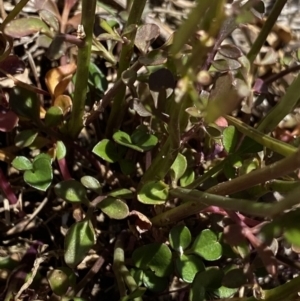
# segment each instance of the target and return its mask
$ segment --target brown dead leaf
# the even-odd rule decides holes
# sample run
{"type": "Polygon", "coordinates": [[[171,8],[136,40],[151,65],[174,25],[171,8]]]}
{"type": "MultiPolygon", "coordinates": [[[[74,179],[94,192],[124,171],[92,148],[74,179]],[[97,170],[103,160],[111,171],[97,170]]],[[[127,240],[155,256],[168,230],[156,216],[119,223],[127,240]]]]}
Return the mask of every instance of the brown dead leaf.
{"type": "Polygon", "coordinates": [[[73,63],[65,65],[55,68],[54,68],[48,71],[45,78],[45,81],[49,91],[52,97],[55,98],[58,96],[63,94],[67,87],[70,82],[73,75],[76,71],[77,66],[73,63]]]}
{"type": "Polygon", "coordinates": [[[141,234],[150,230],[152,226],[152,224],[148,217],[141,213],[141,212],[133,210],[134,211],[131,211],[129,215],[129,220],[131,225],[131,229],[136,233],[138,237],[141,234]]]}
{"type": "Polygon", "coordinates": [[[62,110],[64,115],[71,111],[72,105],[72,101],[70,97],[66,95],[60,95],[55,98],[53,105],[56,106],[60,107],[62,110]]]}

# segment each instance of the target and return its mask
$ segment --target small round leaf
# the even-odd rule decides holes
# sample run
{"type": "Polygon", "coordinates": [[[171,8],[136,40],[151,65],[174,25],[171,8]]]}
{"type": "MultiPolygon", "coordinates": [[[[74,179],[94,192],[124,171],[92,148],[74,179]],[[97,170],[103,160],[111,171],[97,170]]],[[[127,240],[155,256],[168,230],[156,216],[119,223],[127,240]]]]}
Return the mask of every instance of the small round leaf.
{"type": "Polygon", "coordinates": [[[166,199],[167,199],[168,195],[169,186],[164,183],[165,182],[159,181],[153,181],[146,183],[141,189],[137,196],[138,200],[143,203],[146,204],[161,204],[165,203],[166,199]]]}
{"type": "Polygon", "coordinates": [[[56,156],[57,160],[63,159],[66,156],[66,152],[67,154],[66,148],[63,142],[61,141],[57,141],[56,148],[56,156]]]}
{"type": "Polygon", "coordinates": [[[33,143],[36,138],[38,134],[39,133],[35,130],[24,130],[17,134],[15,138],[15,145],[20,148],[28,147],[29,146],[33,143]]]}
{"type": "Polygon", "coordinates": [[[176,158],[171,167],[171,175],[174,181],[176,181],[176,182],[182,177],[186,170],[187,166],[187,161],[186,157],[179,153],[176,158]]]}
{"type": "Polygon", "coordinates": [[[217,268],[209,268],[206,270],[198,273],[194,279],[193,284],[193,285],[197,286],[198,285],[203,286],[208,291],[213,291],[219,288],[222,284],[222,280],[224,275],[223,271],[217,268]]]}
{"type": "Polygon", "coordinates": [[[119,156],[117,152],[115,144],[111,141],[107,139],[104,139],[102,140],[94,146],[92,152],[104,160],[110,163],[113,163],[117,161],[119,156]]]}
{"type": "Polygon", "coordinates": [[[192,252],[204,258],[205,260],[212,261],[219,259],[222,255],[222,247],[218,240],[217,236],[214,232],[209,229],[205,229],[197,236],[191,248],[192,252]]]}
{"type": "Polygon", "coordinates": [[[238,139],[237,132],[234,126],[229,126],[223,130],[223,144],[225,149],[227,153],[231,153],[234,152],[237,142],[237,137],[238,139]]]}
{"type": "Polygon", "coordinates": [[[175,250],[181,253],[190,245],[191,241],[191,234],[189,230],[186,226],[182,225],[178,225],[174,227],[173,227],[170,232],[169,235],[169,239],[171,247],[175,250]]]}
{"type": "Polygon", "coordinates": [[[185,187],[189,185],[194,181],[195,177],[195,173],[193,169],[194,168],[187,168],[185,172],[181,178],[180,179],[180,185],[181,187],[185,187]]]}
{"type": "Polygon", "coordinates": [[[146,270],[148,271],[144,271],[143,276],[143,284],[150,290],[154,292],[160,292],[166,289],[168,285],[169,281],[168,278],[163,277],[159,277],[155,275],[155,273],[150,270],[146,270]]]}
{"type": "Polygon", "coordinates": [[[52,127],[57,126],[63,121],[63,112],[61,108],[57,106],[51,106],[47,111],[45,117],[45,123],[48,127],[52,127]]]}
{"type": "Polygon", "coordinates": [[[79,182],[75,180],[72,179],[70,180],[63,181],[55,185],[54,190],[57,196],[67,201],[76,203],[77,202],[82,202],[87,200],[86,191],[84,186],[79,182]]]}
{"type": "Polygon", "coordinates": [[[50,286],[52,290],[56,295],[61,296],[65,294],[70,286],[72,287],[75,285],[74,280],[76,281],[76,279],[74,273],[70,269],[66,267],[62,267],[62,268],[52,270],[47,273],[47,278],[50,286]]]}
{"type": "Polygon", "coordinates": [[[53,176],[51,162],[50,160],[43,157],[41,157],[33,161],[33,163],[32,170],[26,170],[24,174],[24,181],[29,185],[37,189],[42,191],[46,191],[51,184],[53,176]]]}
{"type": "Polygon", "coordinates": [[[83,176],[80,180],[82,185],[86,187],[86,188],[91,190],[99,194],[103,193],[102,192],[101,185],[97,179],[91,176],[83,176]]]}
{"type": "Polygon", "coordinates": [[[65,252],[64,257],[66,263],[69,267],[74,268],[83,260],[86,254],[93,246],[95,242],[95,233],[90,220],[83,220],[72,225],[65,236],[64,247],[65,252]]]}
{"type": "Polygon", "coordinates": [[[134,196],[133,192],[131,190],[124,188],[120,188],[122,189],[117,189],[110,192],[109,193],[108,195],[112,197],[126,199],[132,199],[134,196]]]}
{"type": "Polygon", "coordinates": [[[197,273],[205,271],[205,267],[202,261],[198,256],[191,254],[189,255],[183,255],[177,258],[176,261],[176,268],[182,280],[188,283],[192,283],[197,273]]]}
{"type": "Polygon", "coordinates": [[[133,144],[139,147],[144,151],[146,151],[150,150],[158,143],[158,139],[156,136],[146,133],[144,130],[140,129],[136,129],[131,136],[131,140],[133,144]]]}
{"type": "Polygon", "coordinates": [[[30,160],[23,156],[17,156],[12,162],[12,166],[18,170],[22,171],[27,170],[31,170],[33,166],[30,160]]]}
{"type": "Polygon", "coordinates": [[[129,209],[127,205],[123,200],[112,197],[107,197],[96,206],[100,209],[107,215],[111,218],[114,219],[118,219],[118,220],[126,218],[129,214],[129,209]]]}
{"type": "Polygon", "coordinates": [[[243,286],[247,283],[247,277],[244,272],[243,269],[239,268],[235,268],[226,273],[223,279],[222,283],[225,287],[232,288],[239,288],[243,286]]]}
{"type": "Polygon", "coordinates": [[[150,268],[154,272],[156,276],[161,277],[165,277],[169,275],[172,271],[172,254],[169,248],[165,244],[157,243],[153,243],[151,244],[145,245],[134,250],[132,257],[134,263],[136,267],[146,270],[150,268]]]}

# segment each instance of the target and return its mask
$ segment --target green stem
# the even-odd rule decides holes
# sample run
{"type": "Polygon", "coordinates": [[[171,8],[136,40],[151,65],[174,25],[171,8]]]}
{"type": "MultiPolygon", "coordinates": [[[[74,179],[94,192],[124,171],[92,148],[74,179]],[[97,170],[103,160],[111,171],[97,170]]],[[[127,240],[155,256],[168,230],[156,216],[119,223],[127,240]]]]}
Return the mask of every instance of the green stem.
{"type": "MultiPolygon", "coordinates": [[[[125,112],[125,104],[124,102],[126,90],[126,86],[122,85],[119,90],[114,100],[111,113],[108,120],[106,131],[106,136],[108,137],[112,135],[115,129],[119,128],[122,122],[125,112]]],[[[123,45],[122,50],[120,55],[118,73],[118,79],[120,79],[123,72],[129,68],[134,50],[134,43],[136,32],[136,30],[131,30],[126,34],[124,36],[129,42],[123,45]]],[[[132,4],[130,12],[126,26],[124,31],[128,30],[130,26],[141,23],[142,14],[147,0],[134,0],[132,4]]]]}
{"type": "Polygon", "coordinates": [[[266,21],[257,38],[251,48],[247,56],[247,57],[252,65],[256,57],[259,53],[267,38],[272,29],[276,22],[283,8],[287,1],[288,0],[279,0],[277,1],[276,1],[272,10],[266,21]]]}
{"type": "Polygon", "coordinates": [[[3,31],[6,25],[11,21],[20,13],[23,8],[29,1],[30,0],[21,0],[21,1],[17,3],[13,9],[7,16],[0,26],[0,31],[3,31]]]}
{"type": "Polygon", "coordinates": [[[225,116],[226,120],[227,118],[228,123],[234,125],[240,132],[246,136],[250,137],[252,139],[267,148],[284,156],[288,156],[296,152],[297,148],[287,143],[283,142],[279,140],[262,133],[258,130],[235,118],[231,116],[225,116]]]}
{"type": "MultiPolygon", "coordinates": [[[[124,242],[127,237],[127,234],[124,230],[118,237],[115,243],[114,253],[113,270],[117,281],[120,294],[120,298],[127,296],[125,283],[131,293],[138,289],[138,286],[128,270],[125,265],[125,261],[124,242]]],[[[142,297],[137,297],[139,298],[135,298],[132,300],[138,301],[142,301],[142,297]]]]}
{"type": "Polygon", "coordinates": [[[300,98],[299,90],[300,82],[300,73],[297,77],[289,87],[284,95],[280,100],[270,111],[260,122],[257,128],[257,130],[264,133],[268,133],[272,131],[286,115],[290,113],[294,108],[297,104],[300,98]]]}
{"type": "Polygon", "coordinates": [[[188,102],[189,96],[187,92],[190,84],[190,80],[188,76],[187,76],[180,81],[179,86],[176,90],[179,95],[174,97],[178,98],[168,100],[173,102],[172,107],[170,114],[170,119],[168,127],[169,136],[163,145],[148,169],[143,176],[139,184],[139,188],[148,181],[163,180],[166,175],[169,171],[173,163],[176,158],[180,148],[180,141],[181,125],[182,115],[185,113],[184,108],[188,102]]]}
{"type": "Polygon", "coordinates": [[[84,109],[86,99],[89,68],[91,54],[91,50],[93,34],[93,30],[95,15],[95,9],[97,0],[82,0],[82,24],[86,35],[85,38],[85,46],[78,49],[77,69],[75,85],[74,97],[73,102],[73,106],[69,122],[67,126],[70,136],[74,138],[78,135],[83,125],[83,121],[84,109]]]}
{"type": "Polygon", "coordinates": [[[196,214],[208,206],[218,206],[224,209],[238,211],[259,216],[273,216],[281,213],[286,209],[290,208],[297,203],[297,193],[298,189],[287,196],[285,200],[275,204],[267,204],[255,203],[245,200],[232,199],[220,196],[228,195],[250,188],[254,186],[276,178],[281,177],[291,172],[300,167],[300,149],[298,149],[296,153],[277,162],[234,179],[217,185],[209,189],[205,193],[200,191],[180,188],[170,190],[170,194],[176,197],[180,197],[188,202],[182,204],[170,210],[156,216],[152,220],[153,225],[160,226],[174,222],[191,215],[196,214]]]}

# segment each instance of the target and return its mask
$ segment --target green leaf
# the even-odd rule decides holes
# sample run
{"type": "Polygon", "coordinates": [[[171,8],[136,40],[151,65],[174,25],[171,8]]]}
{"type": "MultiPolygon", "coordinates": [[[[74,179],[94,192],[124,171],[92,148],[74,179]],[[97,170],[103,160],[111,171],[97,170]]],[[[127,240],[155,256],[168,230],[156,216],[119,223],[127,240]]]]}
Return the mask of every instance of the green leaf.
{"type": "Polygon", "coordinates": [[[188,283],[192,283],[197,273],[205,271],[205,267],[201,259],[197,256],[192,254],[188,255],[187,255],[182,254],[184,255],[182,255],[176,259],[176,268],[182,280],[188,283]]]}
{"type": "Polygon", "coordinates": [[[128,199],[132,199],[134,196],[133,192],[131,190],[124,188],[120,188],[122,189],[117,189],[112,191],[108,193],[108,195],[116,198],[128,199]]]}
{"type": "Polygon", "coordinates": [[[51,32],[47,25],[40,19],[35,17],[30,17],[28,18],[22,18],[16,19],[12,21],[6,26],[4,31],[6,35],[10,36],[14,38],[21,38],[38,32],[47,33],[51,35],[51,32]]]}
{"type": "Polygon", "coordinates": [[[83,176],[80,180],[82,185],[86,188],[91,190],[101,195],[102,191],[101,185],[97,179],[91,176],[83,176]]]}
{"type": "Polygon", "coordinates": [[[127,159],[122,159],[118,161],[122,172],[124,175],[128,175],[132,174],[135,170],[136,166],[134,161],[127,159]]]}
{"type": "Polygon", "coordinates": [[[223,130],[223,145],[225,149],[228,154],[234,152],[237,142],[237,137],[238,139],[237,133],[234,126],[229,126],[223,130]]]}
{"type": "Polygon", "coordinates": [[[100,202],[97,206],[100,209],[107,215],[111,218],[114,219],[118,219],[118,220],[126,218],[129,214],[129,209],[126,203],[122,200],[117,198],[111,197],[108,196],[100,202]]]}
{"type": "Polygon", "coordinates": [[[186,187],[192,183],[195,179],[195,173],[193,169],[194,168],[187,168],[185,172],[181,178],[180,179],[180,186],[182,187],[186,187]]]}
{"type": "Polygon", "coordinates": [[[55,185],[54,190],[57,196],[72,203],[83,202],[87,200],[86,190],[84,186],[79,182],[75,180],[71,179],[70,180],[62,181],[55,185]]]}
{"type": "Polygon", "coordinates": [[[217,294],[219,298],[229,298],[233,296],[238,290],[237,288],[228,288],[226,287],[222,286],[216,290],[215,293],[216,294],[217,294]]]}
{"type": "Polygon", "coordinates": [[[102,94],[106,91],[108,87],[108,83],[105,76],[95,63],[91,62],[90,61],[89,68],[88,83],[90,90],[93,89],[99,94],[101,95],[102,94]]]}
{"type": "Polygon", "coordinates": [[[115,144],[111,141],[107,139],[104,139],[95,145],[92,151],[95,154],[104,160],[110,163],[113,163],[117,161],[119,157],[115,144]]]}
{"type": "Polygon", "coordinates": [[[117,143],[124,146],[132,148],[133,146],[130,136],[126,133],[122,131],[116,131],[113,136],[113,140],[117,143]]]}
{"type": "Polygon", "coordinates": [[[143,284],[143,275],[144,271],[140,269],[135,268],[131,268],[130,271],[131,276],[133,277],[137,285],[140,286],[143,284]]]}
{"type": "Polygon", "coordinates": [[[57,160],[59,160],[63,159],[66,155],[66,152],[67,154],[66,148],[63,142],[61,141],[57,141],[56,148],[56,156],[57,160]]]}
{"type": "Polygon", "coordinates": [[[230,288],[239,288],[243,286],[247,283],[247,278],[242,268],[234,268],[225,274],[225,275],[222,282],[223,286],[230,288]]]}
{"type": "Polygon", "coordinates": [[[72,225],[65,236],[64,247],[65,252],[64,257],[66,263],[69,267],[74,268],[83,260],[87,252],[94,246],[95,240],[95,234],[94,229],[90,220],[86,219],[76,223],[72,225]]]}
{"type": "Polygon", "coordinates": [[[39,116],[40,104],[38,99],[36,93],[20,87],[15,87],[11,90],[9,100],[10,106],[15,113],[19,116],[25,117],[30,119],[33,121],[37,121],[39,120],[39,116]]]}
{"type": "Polygon", "coordinates": [[[33,166],[30,160],[23,156],[17,156],[12,162],[12,166],[18,170],[23,171],[27,170],[31,170],[33,167],[33,166]]]}
{"type": "Polygon", "coordinates": [[[162,204],[166,201],[168,196],[169,186],[162,181],[153,181],[146,183],[141,189],[138,194],[137,197],[139,201],[145,204],[162,204]]]}
{"type": "Polygon", "coordinates": [[[53,127],[57,126],[61,124],[63,120],[63,110],[58,106],[51,106],[47,111],[45,117],[45,125],[49,127],[53,127]]]}
{"type": "Polygon", "coordinates": [[[154,292],[160,292],[165,290],[168,286],[169,281],[168,278],[163,277],[159,277],[155,275],[155,273],[149,270],[143,272],[143,284],[150,290],[154,292]]]}
{"type": "Polygon", "coordinates": [[[189,293],[189,301],[204,301],[205,299],[205,288],[200,284],[194,284],[194,281],[193,283],[189,293]]]}
{"type": "Polygon", "coordinates": [[[186,157],[179,153],[176,158],[174,162],[171,167],[171,176],[173,180],[173,181],[177,182],[184,174],[187,168],[187,161],[186,157]]]}
{"type": "Polygon", "coordinates": [[[288,226],[290,227],[285,227],[284,233],[284,237],[285,237],[287,241],[295,246],[299,247],[300,245],[300,230],[298,226],[298,224],[294,223],[294,226],[290,225],[288,226]]]}
{"type": "Polygon", "coordinates": [[[134,291],[130,293],[126,296],[120,299],[120,301],[127,301],[134,300],[136,298],[142,297],[146,291],[146,288],[142,287],[138,287],[138,288],[134,290],[134,291]]]}
{"type": "Polygon", "coordinates": [[[15,138],[15,145],[20,148],[22,148],[30,146],[35,140],[38,134],[39,133],[35,130],[24,130],[17,134],[15,138]]]}
{"type": "Polygon", "coordinates": [[[131,138],[132,143],[140,148],[144,151],[148,151],[152,149],[158,143],[158,139],[156,136],[149,134],[145,131],[142,129],[138,128],[132,133],[131,138]]]}
{"type": "Polygon", "coordinates": [[[56,295],[60,296],[64,295],[67,291],[69,287],[74,287],[76,280],[75,275],[72,271],[72,270],[67,267],[63,267],[56,269],[52,270],[47,273],[47,278],[51,289],[56,295]]]}
{"type": "Polygon", "coordinates": [[[243,140],[243,141],[240,146],[238,150],[238,153],[242,154],[245,153],[255,153],[259,152],[263,150],[263,148],[262,144],[261,144],[246,136],[243,140]]]}
{"type": "Polygon", "coordinates": [[[222,247],[218,240],[217,236],[214,232],[209,229],[205,229],[197,236],[191,248],[191,251],[196,254],[204,258],[205,260],[212,261],[219,259],[222,255],[222,247]]]}
{"type": "Polygon", "coordinates": [[[126,133],[121,131],[117,131],[113,136],[114,141],[119,144],[135,150],[141,152],[147,151],[151,149],[157,144],[158,140],[156,136],[147,133],[141,130],[137,129],[132,135],[131,137],[126,133]]]}
{"type": "Polygon", "coordinates": [[[208,125],[204,128],[206,132],[211,138],[216,139],[220,139],[222,136],[222,132],[221,128],[217,125],[213,123],[212,123],[208,125]]]}
{"type": "Polygon", "coordinates": [[[224,274],[222,271],[217,268],[210,268],[205,271],[201,272],[198,273],[194,279],[193,284],[193,286],[203,286],[208,291],[214,291],[220,287],[221,287],[224,274]]]}
{"type": "Polygon", "coordinates": [[[33,161],[32,170],[26,170],[24,174],[24,181],[29,185],[37,189],[42,191],[46,191],[51,184],[53,176],[51,162],[50,160],[42,157],[41,157],[33,161]]]}
{"type": "Polygon", "coordinates": [[[159,243],[153,243],[151,244],[145,245],[134,250],[132,257],[135,266],[144,270],[150,269],[154,272],[156,276],[161,277],[165,277],[170,275],[172,271],[172,254],[170,250],[167,245],[159,243]]]}
{"type": "Polygon", "coordinates": [[[39,159],[44,159],[48,160],[50,164],[52,164],[52,160],[53,161],[51,157],[46,153],[40,153],[39,155],[34,158],[33,162],[34,162],[39,159]]]}
{"type": "Polygon", "coordinates": [[[192,239],[191,236],[191,234],[189,230],[186,226],[182,225],[178,225],[174,227],[173,227],[170,232],[169,235],[169,241],[172,248],[178,252],[182,253],[190,244],[192,239]]]}

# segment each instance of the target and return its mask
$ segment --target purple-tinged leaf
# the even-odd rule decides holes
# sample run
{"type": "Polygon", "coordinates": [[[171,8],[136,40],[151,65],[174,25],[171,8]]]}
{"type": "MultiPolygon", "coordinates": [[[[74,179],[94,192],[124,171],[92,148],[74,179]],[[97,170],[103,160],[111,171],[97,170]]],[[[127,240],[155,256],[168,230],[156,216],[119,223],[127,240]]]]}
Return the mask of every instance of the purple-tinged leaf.
{"type": "MultiPolygon", "coordinates": [[[[19,74],[23,73],[25,69],[25,65],[23,61],[19,59],[19,57],[15,55],[12,55],[7,57],[2,61],[0,63],[0,68],[7,73],[12,75],[19,74]]],[[[4,74],[0,72],[0,77],[5,77],[5,75],[4,74]]]]}
{"type": "Polygon", "coordinates": [[[19,120],[18,116],[12,111],[7,111],[9,112],[0,112],[0,131],[5,132],[9,132],[13,130],[17,125],[19,120]]]}

